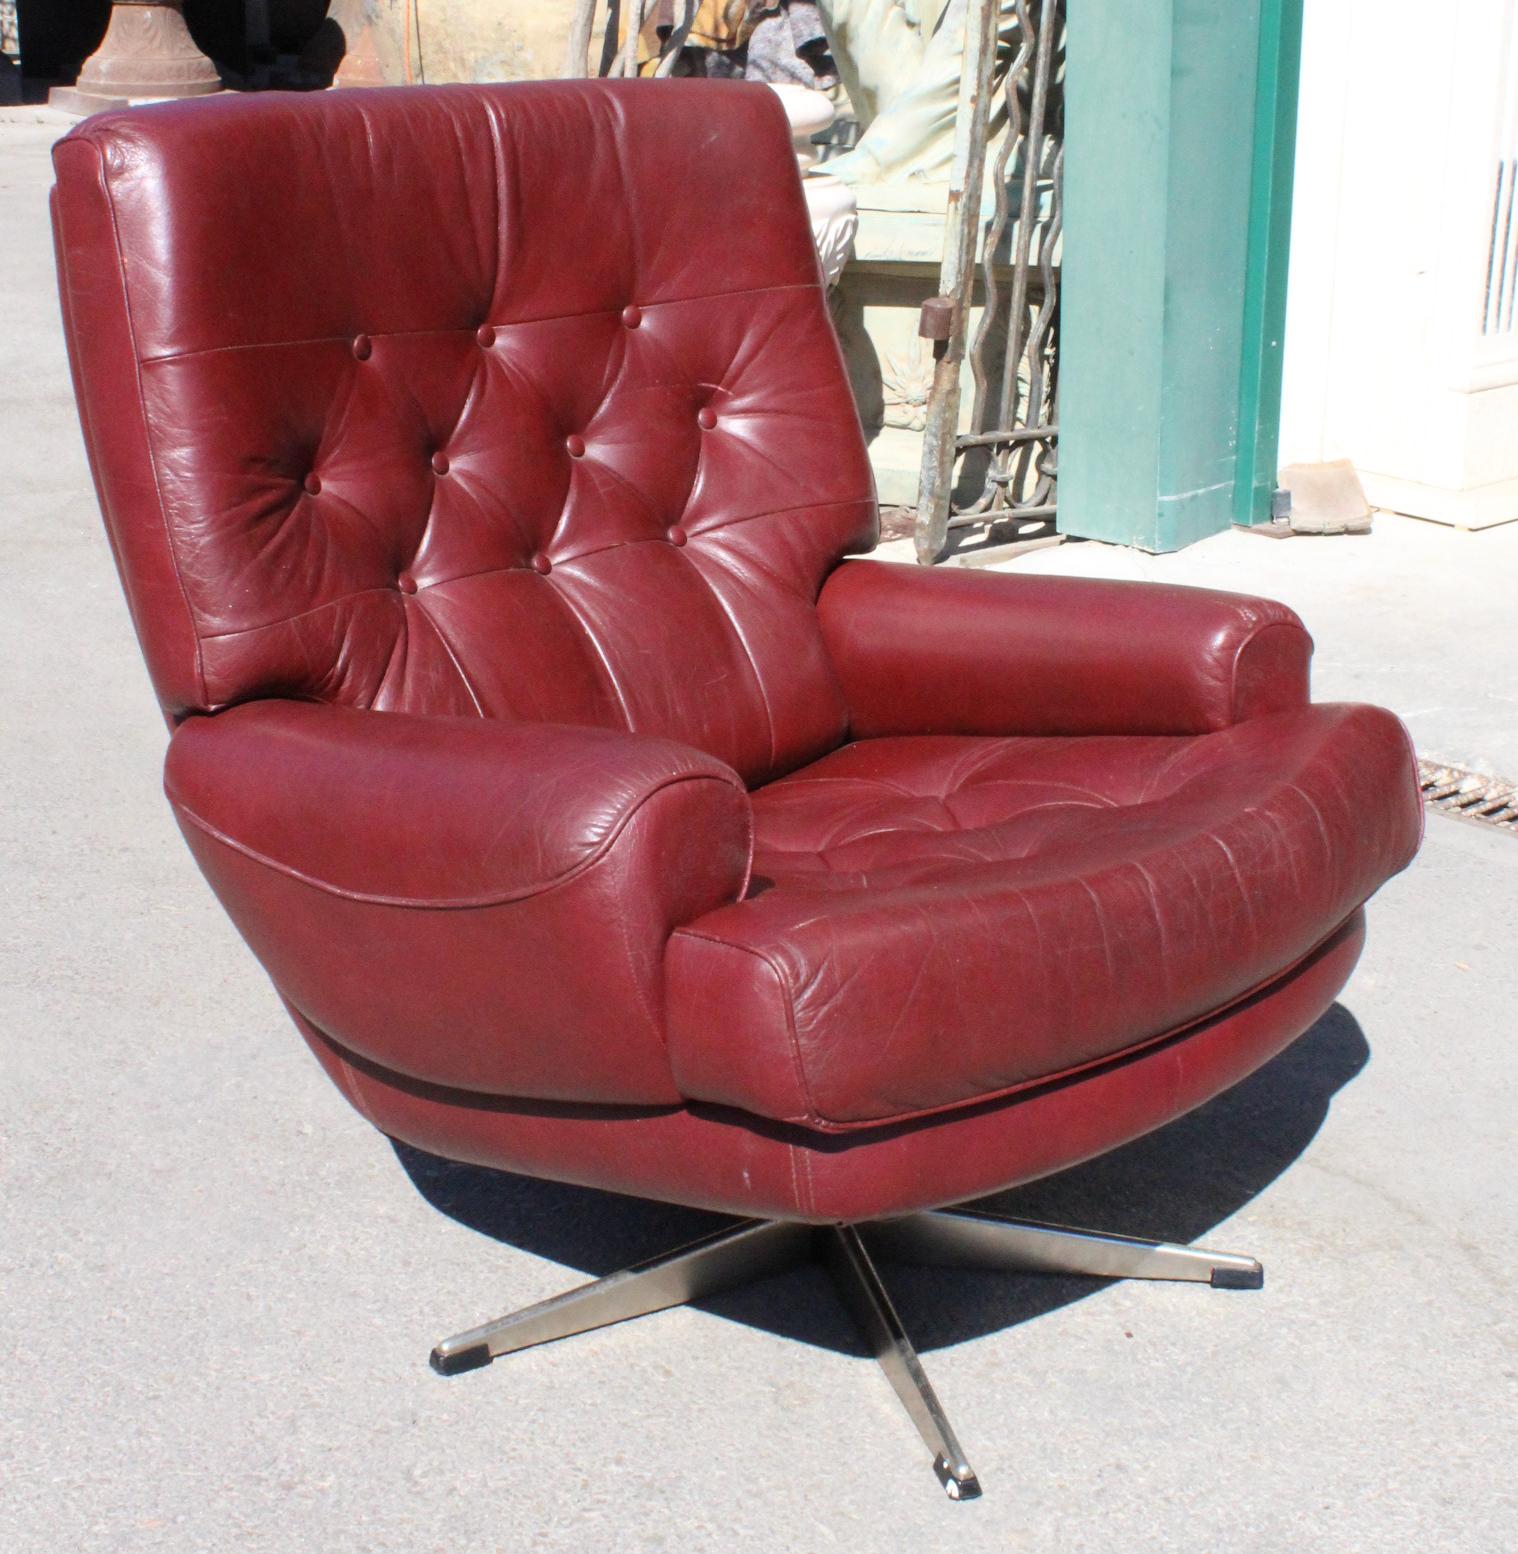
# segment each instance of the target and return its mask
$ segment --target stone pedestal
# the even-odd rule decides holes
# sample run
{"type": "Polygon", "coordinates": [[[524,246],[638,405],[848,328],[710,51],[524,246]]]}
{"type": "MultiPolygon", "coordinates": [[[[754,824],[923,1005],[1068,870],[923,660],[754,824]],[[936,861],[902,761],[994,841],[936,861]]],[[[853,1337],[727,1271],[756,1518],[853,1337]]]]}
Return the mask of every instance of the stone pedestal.
{"type": "Polygon", "coordinates": [[[54,88],[48,103],[67,112],[87,114],[123,106],[132,100],[194,97],[219,91],[222,84],[214,63],[197,48],[182,17],[183,0],[114,0],[110,21],[101,45],[83,66],[75,86],[54,88]]]}
{"type": "MultiPolygon", "coordinates": [[[[946,186],[925,185],[916,188],[884,185],[858,187],[859,219],[853,254],[834,291],[834,314],[870,451],[881,505],[915,507],[918,496],[927,401],[933,378],[933,344],[917,334],[921,304],[938,292],[944,237],[946,186]]],[[[1010,225],[996,257],[998,282],[1003,308],[1011,290],[1011,255],[1016,223],[1010,225]]],[[[985,362],[992,382],[1000,379],[1005,345],[1005,316],[995,320],[985,362]]],[[[968,431],[974,402],[973,376],[967,359],[961,396],[960,431],[968,431]]],[[[978,297],[970,315],[970,340],[974,339],[984,313],[978,297]]]]}

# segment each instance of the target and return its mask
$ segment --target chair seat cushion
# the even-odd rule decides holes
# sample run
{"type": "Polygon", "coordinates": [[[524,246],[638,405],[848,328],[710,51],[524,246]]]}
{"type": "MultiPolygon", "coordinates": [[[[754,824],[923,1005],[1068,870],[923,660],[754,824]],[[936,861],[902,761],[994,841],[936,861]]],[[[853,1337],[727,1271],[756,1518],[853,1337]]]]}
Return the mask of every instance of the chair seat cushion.
{"type": "Polygon", "coordinates": [[[914,1117],[1056,1079],[1167,1037],[1262,987],[1306,957],[1415,852],[1422,826],[1414,763],[1401,723],[1376,707],[1321,704],[1194,737],[891,737],[853,743],[754,793],[755,870],[749,896],[676,932],[667,957],[670,1063],[687,1099],[735,1106],[772,1119],[837,1130],[914,1117]]]}

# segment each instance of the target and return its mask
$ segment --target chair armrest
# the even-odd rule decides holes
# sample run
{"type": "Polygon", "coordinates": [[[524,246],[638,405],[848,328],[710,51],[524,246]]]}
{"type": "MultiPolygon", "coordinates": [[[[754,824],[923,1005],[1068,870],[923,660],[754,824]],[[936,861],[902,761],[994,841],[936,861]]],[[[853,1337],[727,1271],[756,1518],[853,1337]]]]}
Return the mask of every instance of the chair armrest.
{"type": "Polygon", "coordinates": [[[678,1099],[665,1057],[663,954],[672,929],[744,894],[751,851],[751,813],[743,783],[725,764],[672,741],[612,730],[389,714],[294,702],[260,702],[183,723],[169,746],[165,788],[202,871],[285,998],[341,1048],[419,1080],[491,1093],[559,1100],[667,1103],[678,1099]]]}
{"type": "Polygon", "coordinates": [[[1218,591],[1156,584],[915,567],[874,561],[848,561],[833,571],[818,601],[823,635],[848,703],[851,733],[856,739],[896,734],[1068,735],[1096,734],[1194,734],[1216,731],[1253,717],[1306,706],[1311,640],[1296,614],[1280,603],[1218,591]]]}

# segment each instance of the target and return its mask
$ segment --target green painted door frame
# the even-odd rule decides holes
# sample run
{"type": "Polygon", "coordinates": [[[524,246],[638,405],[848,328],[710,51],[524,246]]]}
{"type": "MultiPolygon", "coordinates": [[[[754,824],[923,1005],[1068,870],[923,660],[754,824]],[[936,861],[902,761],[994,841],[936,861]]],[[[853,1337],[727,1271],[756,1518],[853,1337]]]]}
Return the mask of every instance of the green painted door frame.
{"type": "Polygon", "coordinates": [[[1168,552],[1230,526],[1268,520],[1275,475],[1303,0],[1069,0],[1060,358],[1060,530],[1069,534],[1168,552]]]}

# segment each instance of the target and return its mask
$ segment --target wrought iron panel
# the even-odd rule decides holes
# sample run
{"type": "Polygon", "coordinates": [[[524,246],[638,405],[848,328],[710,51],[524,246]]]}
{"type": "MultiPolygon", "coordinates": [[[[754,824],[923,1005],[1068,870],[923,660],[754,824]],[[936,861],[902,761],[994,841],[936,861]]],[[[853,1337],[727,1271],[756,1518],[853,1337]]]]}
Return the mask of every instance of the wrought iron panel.
{"type": "Polygon", "coordinates": [[[955,159],[960,189],[983,187],[994,203],[988,222],[980,199],[950,197],[939,307],[955,321],[935,350],[939,366],[929,404],[916,528],[918,558],[929,562],[942,556],[952,531],[968,528],[1052,526],[1057,508],[1059,266],[1062,236],[1064,125],[1065,0],[970,0],[967,15],[966,75],[975,63],[976,40],[995,28],[987,89],[960,94],[962,165],[955,159]],[[974,392],[966,429],[960,427],[961,357],[967,357],[974,392]],[[973,307],[981,311],[967,348],[961,343],[973,307]],[[982,183],[979,172],[993,137],[999,137],[982,183]],[[966,252],[979,256],[975,264],[955,263],[966,252]]]}

